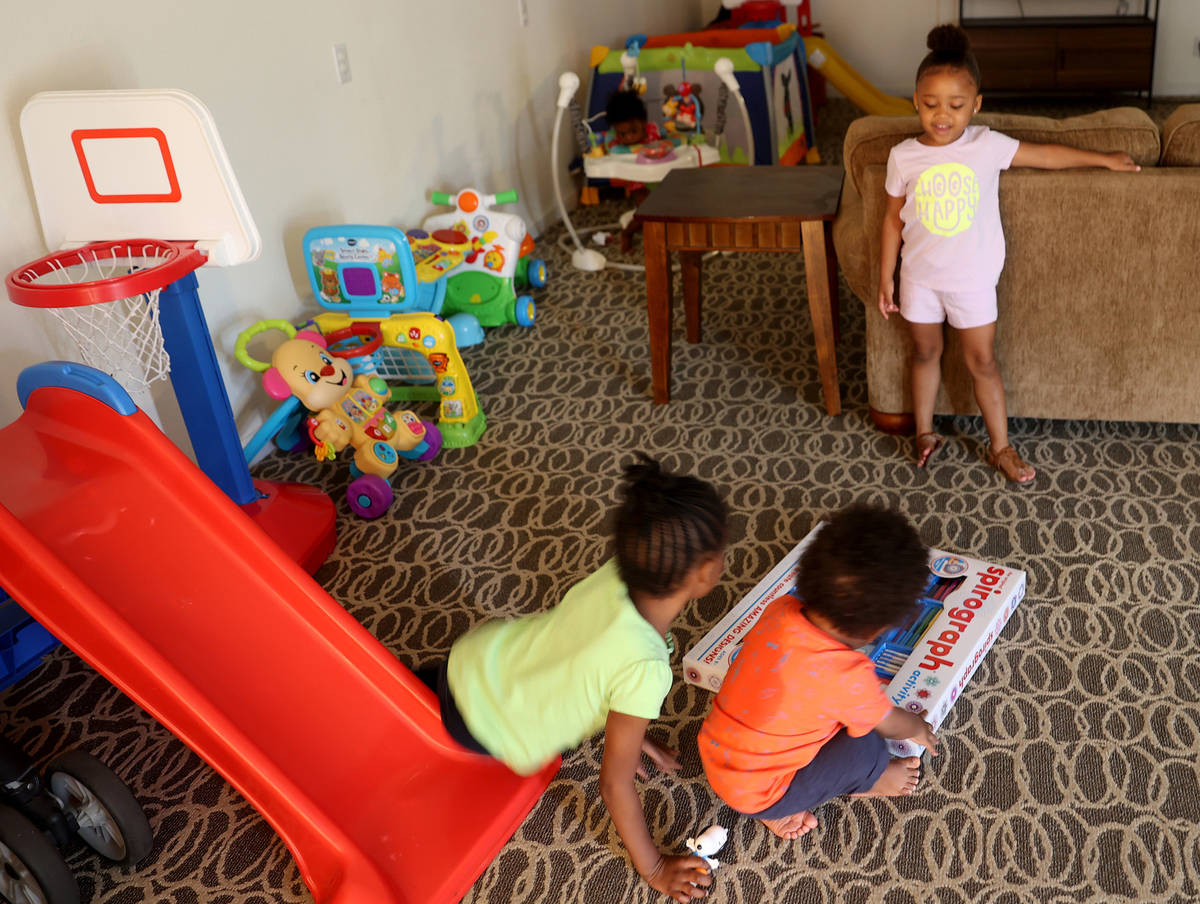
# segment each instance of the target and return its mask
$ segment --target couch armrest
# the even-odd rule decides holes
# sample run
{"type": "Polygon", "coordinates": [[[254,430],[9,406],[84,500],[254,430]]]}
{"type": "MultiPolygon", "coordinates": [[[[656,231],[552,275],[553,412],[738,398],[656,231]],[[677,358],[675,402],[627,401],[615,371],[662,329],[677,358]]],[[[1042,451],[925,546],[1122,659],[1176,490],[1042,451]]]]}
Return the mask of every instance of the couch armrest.
{"type": "Polygon", "coordinates": [[[840,204],[833,226],[832,235],[837,258],[843,274],[852,291],[861,298],[873,290],[876,278],[871,276],[869,243],[864,240],[867,230],[864,220],[865,213],[864,204],[847,171],[844,178],[840,204]]]}

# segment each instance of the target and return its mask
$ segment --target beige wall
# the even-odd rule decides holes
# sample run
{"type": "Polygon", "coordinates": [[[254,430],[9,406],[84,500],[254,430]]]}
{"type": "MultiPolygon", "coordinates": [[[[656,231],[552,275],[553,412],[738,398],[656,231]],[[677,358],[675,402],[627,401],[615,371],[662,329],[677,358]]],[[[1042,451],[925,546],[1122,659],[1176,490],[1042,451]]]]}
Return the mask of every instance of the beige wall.
{"type": "MultiPolygon", "coordinates": [[[[413,226],[433,211],[426,192],[474,185],[489,192],[515,187],[522,195],[521,211],[536,231],[555,220],[549,149],[557,76],[567,67],[585,76],[591,44],[619,46],[631,31],[654,33],[698,27],[716,13],[716,0],[527,0],[529,25],[520,26],[517,1],[433,4],[416,0],[291,0],[214,0],[202,6],[113,0],[99,7],[66,0],[44,0],[7,16],[0,148],[0,272],[45,253],[16,122],[26,98],[42,90],[178,87],[198,95],[212,111],[265,245],[258,261],[229,271],[202,271],[202,298],[242,434],[247,438],[271,406],[250,373],[231,361],[236,334],[260,318],[292,318],[315,309],[298,258],[298,239],[311,224],[354,221],[413,226]],[[332,44],[347,44],[353,79],[344,86],[335,81],[332,44]]],[[[957,0],[813,0],[814,17],[841,56],[884,90],[906,95],[929,26],[957,15],[957,0]]],[[[73,355],[50,318],[0,300],[0,425],[20,413],[13,388],[16,373],[29,363],[73,355]]],[[[1200,2],[1164,0],[1156,81],[1158,93],[1200,93],[1195,41],[1200,32],[1200,2]]],[[[187,446],[165,386],[158,411],[171,438],[187,446]]]]}
{"type": "MultiPolygon", "coordinates": [[[[435,210],[427,200],[429,189],[453,191],[471,184],[489,192],[515,188],[523,197],[520,210],[535,229],[555,221],[549,145],[560,71],[574,68],[586,83],[590,47],[598,42],[618,46],[635,30],[653,34],[701,26],[700,0],[645,3],[638,0],[526,0],[530,24],[520,25],[517,0],[488,3],[432,3],[415,0],[211,0],[206,4],[110,2],[89,5],[67,0],[42,0],[7,15],[0,138],[0,272],[46,253],[24,162],[17,117],[28,96],[44,90],[175,87],[194,93],[210,108],[264,243],[260,259],[235,269],[201,271],[201,295],[243,437],[251,434],[271,405],[253,376],[231,360],[236,335],[259,318],[289,318],[316,310],[300,264],[298,242],[305,228],[322,223],[359,222],[414,226],[435,210]],[[347,44],[353,80],[342,86],[335,78],[332,44],[347,44]]],[[[56,357],[74,357],[47,315],[19,309],[0,297],[0,425],[19,415],[14,378],[25,365],[56,357]]],[[[170,438],[186,445],[170,400],[158,409],[170,438]]],[[[564,134],[562,152],[569,157],[572,141],[564,134]]],[[[155,399],[172,399],[166,387],[155,399]]]]}
{"type": "MultiPolygon", "coordinates": [[[[929,29],[937,23],[957,21],[959,0],[811,0],[814,21],[819,24],[827,40],[849,64],[882,90],[902,97],[911,95],[913,74],[925,50],[925,38],[929,29]]],[[[1200,56],[1196,53],[1200,35],[1200,3],[1195,0],[1162,0],[1155,63],[1154,93],[1159,96],[1200,96],[1200,56]]],[[[1113,13],[1119,0],[1024,0],[1025,12],[1073,14],[1113,13]]],[[[968,0],[967,11],[972,15],[1006,16],[1019,14],[1018,0],[968,0]]],[[[1140,9],[1140,0],[1130,0],[1131,8],[1140,9]]]]}

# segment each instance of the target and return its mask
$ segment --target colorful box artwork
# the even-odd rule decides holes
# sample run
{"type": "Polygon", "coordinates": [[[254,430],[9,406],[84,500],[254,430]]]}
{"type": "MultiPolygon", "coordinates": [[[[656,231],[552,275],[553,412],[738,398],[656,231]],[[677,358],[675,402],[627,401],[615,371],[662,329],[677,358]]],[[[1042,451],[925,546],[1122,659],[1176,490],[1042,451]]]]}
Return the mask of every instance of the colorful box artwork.
{"type": "MultiPolygon", "coordinates": [[[[919,609],[909,623],[890,629],[862,650],[876,663],[876,671],[894,703],[915,712],[926,711],[926,720],[937,730],[1026,592],[1026,572],[937,549],[930,551],[930,574],[919,609]]],[[[688,683],[717,692],[744,636],[771,602],[796,590],[800,556],[821,525],[817,526],[795,547],[683,657],[684,678],[688,683]]],[[[895,756],[919,755],[924,749],[910,741],[889,741],[889,747],[895,756]]]]}

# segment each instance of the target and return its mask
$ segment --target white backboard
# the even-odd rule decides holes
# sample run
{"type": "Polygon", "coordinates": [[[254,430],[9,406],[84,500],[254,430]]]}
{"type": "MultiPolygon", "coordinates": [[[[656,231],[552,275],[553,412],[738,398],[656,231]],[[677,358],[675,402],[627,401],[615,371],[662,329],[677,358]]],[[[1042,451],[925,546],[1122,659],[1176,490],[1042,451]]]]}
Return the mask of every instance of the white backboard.
{"type": "Polygon", "coordinates": [[[261,251],[261,239],[239,187],[211,115],[201,101],[185,91],[171,90],[44,92],[31,97],[21,113],[20,126],[45,241],[49,250],[76,247],[94,241],[145,238],[193,242],[208,255],[208,265],[230,266],[254,260],[261,251]]]}

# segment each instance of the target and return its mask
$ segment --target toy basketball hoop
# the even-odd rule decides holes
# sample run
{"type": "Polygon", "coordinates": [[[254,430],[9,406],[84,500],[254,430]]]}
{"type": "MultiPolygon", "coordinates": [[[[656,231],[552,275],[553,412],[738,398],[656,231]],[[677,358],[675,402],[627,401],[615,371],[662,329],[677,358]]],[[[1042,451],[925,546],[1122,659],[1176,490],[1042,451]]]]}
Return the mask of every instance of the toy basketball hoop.
{"type": "Polygon", "coordinates": [[[159,290],[203,265],[207,257],[192,245],[152,239],[95,242],[80,248],[56,252],[11,271],[6,280],[7,295],[18,305],[50,310],[75,343],[84,362],[110,374],[130,392],[148,391],[149,384],[169,376],[170,366],[159,319],[159,290]]]}
{"type": "MultiPolygon", "coordinates": [[[[171,313],[182,319],[193,301],[173,303],[165,325],[160,320],[159,291],[202,266],[232,266],[255,259],[262,245],[209,110],[195,97],[178,89],[37,93],[20,112],[21,133],[46,247],[59,250],[15,270],[7,278],[8,295],[15,304],[46,309],[60,321],[86,363],[111,374],[132,394],[169,375],[171,353],[189,382],[217,380],[207,354],[195,367],[184,366],[183,340],[208,346],[207,328],[172,340],[171,313]]],[[[197,298],[187,322],[203,323],[197,298]]]]}

